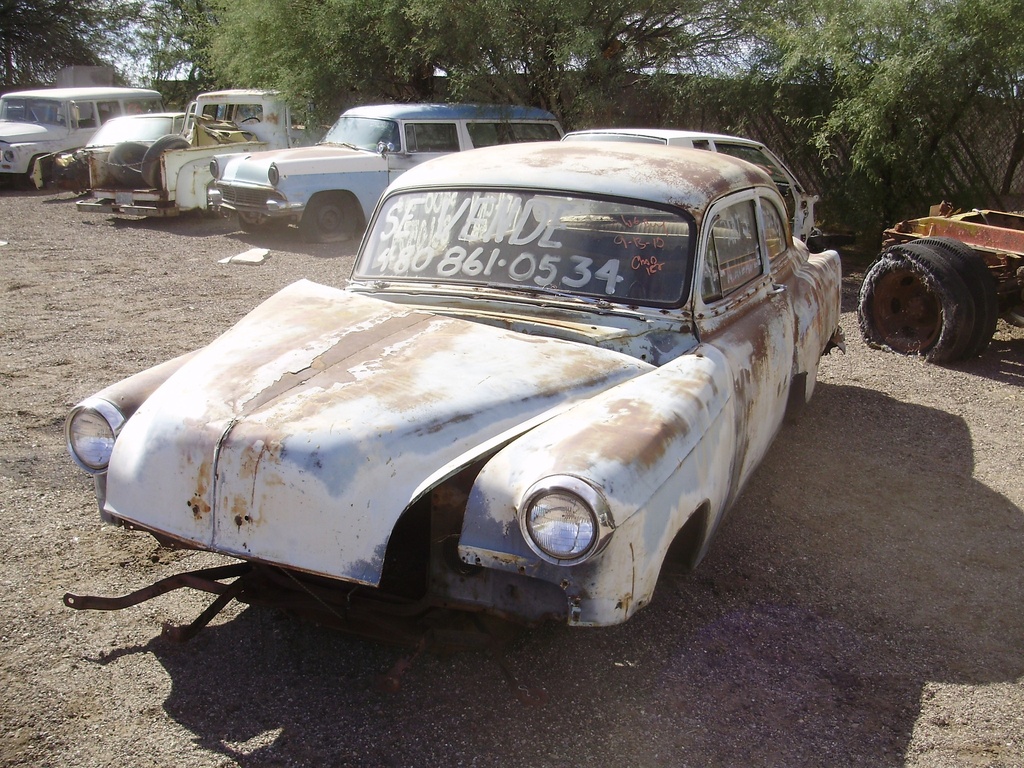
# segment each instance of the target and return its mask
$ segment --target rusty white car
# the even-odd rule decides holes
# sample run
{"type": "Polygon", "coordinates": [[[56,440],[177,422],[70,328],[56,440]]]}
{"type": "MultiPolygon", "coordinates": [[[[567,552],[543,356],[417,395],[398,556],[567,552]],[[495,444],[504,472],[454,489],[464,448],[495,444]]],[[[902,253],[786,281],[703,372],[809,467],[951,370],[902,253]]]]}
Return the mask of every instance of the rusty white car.
{"type": "Polygon", "coordinates": [[[703,558],[725,514],[769,448],[788,410],[811,397],[821,356],[840,340],[840,259],[834,251],[813,254],[791,235],[784,202],[771,178],[752,164],[721,154],[640,144],[550,142],[500,146],[451,154],[410,169],[388,188],[369,223],[350,280],[342,289],[300,280],[263,302],[206,348],[112,386],[74,407],[67,421],[67,441],[74,460],[94,477],[104,519],[150,533],[166,544],[227,554],[239,562],[153,584],[125,597],[65,596],[71,608],[121,608],[183,584],[251,602],[262,600],[346,625],[418,627],[441,611],[482,613],[529,624],[549,619],[582,627],[622,623],[650,601],[670,544],[691,567],[703,558]]]}

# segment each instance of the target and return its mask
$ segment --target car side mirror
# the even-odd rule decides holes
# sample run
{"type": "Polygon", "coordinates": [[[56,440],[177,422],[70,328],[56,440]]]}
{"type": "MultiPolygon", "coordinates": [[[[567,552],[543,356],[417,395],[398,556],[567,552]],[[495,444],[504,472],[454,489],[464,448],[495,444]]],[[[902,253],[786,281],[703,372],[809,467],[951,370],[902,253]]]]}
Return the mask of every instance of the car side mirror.
{"type": "Polygon", "coordinates": [[[386,143],[382,141],[378,143],[376,149],[378,154],[382,156],[395,152],[395,147],[393,143],[389,142],[386,143]]]}

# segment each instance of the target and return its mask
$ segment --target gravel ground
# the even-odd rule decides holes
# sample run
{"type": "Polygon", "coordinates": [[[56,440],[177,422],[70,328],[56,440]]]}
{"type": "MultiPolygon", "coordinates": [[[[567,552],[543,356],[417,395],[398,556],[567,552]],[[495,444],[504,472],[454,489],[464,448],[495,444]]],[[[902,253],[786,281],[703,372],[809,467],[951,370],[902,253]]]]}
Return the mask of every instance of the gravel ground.
{"type": "Polygon", "coordinates": [[[0,766],[596,766],[1024,766],[1024,472],[1024,332],[1001,322],[989,351],[980,359],[946,369],[870,349],[861,342],[852,310],[860,275],[849,262],[844,316],[849,354],[825,358],[815,398],[798,423],[784,428],[703,564],[693,574],[665,573],[653,603],[622,627],[602,629],[541,628],[518,637],[504,656],[516,677],[547,692],[546,707],[520,705],[492,656],[479,652],[417,658],[397,693],[382,693],[375,682],[404,652],[280,616],[272,610],[233,605],[184,646],[160,637],[162,622],[189,622],[209,600],[181,590],[119,613],[76,612],[62,606],[63,593],[119,594],[218,560],[213,555],[169,551],[150,538],[101,524],[89,479],[73,466],[64,449],[62,427],[68,407],[109,383],[207,342],[264,298],[301,276],[340,286],[351,267],[351,247],[305,246],[288,232],[260,238],[238,232],[225,220],[187,217],[171,221],[132,221],[76,212],[70,193],[0,192],[0,287],[2,294],[0,396],[0,521],[3,551],[0,600],[0,766]],[[219,260],[255,246],[271,248],[271,259],[260,266],[219,264],[219,260]]]}

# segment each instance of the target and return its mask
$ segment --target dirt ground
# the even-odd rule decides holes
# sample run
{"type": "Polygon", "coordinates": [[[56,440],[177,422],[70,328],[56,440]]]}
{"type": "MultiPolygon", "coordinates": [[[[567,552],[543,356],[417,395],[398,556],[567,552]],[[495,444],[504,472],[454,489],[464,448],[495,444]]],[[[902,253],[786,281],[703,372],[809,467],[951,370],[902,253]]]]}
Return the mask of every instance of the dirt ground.
{"type": "Polygon", "coordinates": [[[189,622],[209,600],[182,590],[120,612],[73,611],[61,604],[64,592],[118,595],[176,573],[218,561],[210,555],[165,550],[149,537],[101,524],[90,481],[66,456],[62,428],[69,407],[107,384],[210,341],[264,298],[300,277],[341,286],[350,268],[352,246],[305,246],[291,234],[246,236],[225,220],[130,221],[76,211],[71,193],[4,192],[0,194],[0,437],[5,448],[0,456],[0,766],[640,766],[1024,766],[1024,330],[1002,324],[984,357],[946,369],[870,349],[860,340],[853,312],[859,265],[849,264],[843,318],[849,354],[825,358],[814,399],[798,422],[783,429],[705,561],[693,574],[665,573],[652,604],[622,627],[603,629],[540,628],[518,638],[504,656],[517,679],[547,691],[546,707],[520,705],[493,657],[483,652],[417,658],[397,693],[381,693],[375,682],[404,652],[287,618],[271,610],[232,605],[192,642],[179,645],[161,637],[161,624],[189,622]],[[262,265],[219,264],[219,260],[256,246],[269,247],[270,259],[262,265]]]}

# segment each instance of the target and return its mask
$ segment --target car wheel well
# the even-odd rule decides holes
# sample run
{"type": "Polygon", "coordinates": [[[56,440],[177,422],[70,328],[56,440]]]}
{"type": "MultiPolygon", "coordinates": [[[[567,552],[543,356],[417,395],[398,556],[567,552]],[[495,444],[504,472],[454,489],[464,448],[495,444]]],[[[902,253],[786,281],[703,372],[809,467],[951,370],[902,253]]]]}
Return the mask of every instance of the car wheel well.
{"type": "Polygon", "coordinates": [[[689,517],[676,534],[666,551],[662,566],[662,571],[688,572],[692,571],[700,561],[708,533],[708,526],[710,515],[710,503],[706,500],[689,517]]]}
{"type": "Polygon", "coordinates": [[[308,242],[335,242],[358,238],[365,227],[362,207],[354,194],[347,190],[330,190],[315,193],[309,200],[299,223],[300,235],[308,242]]]}

